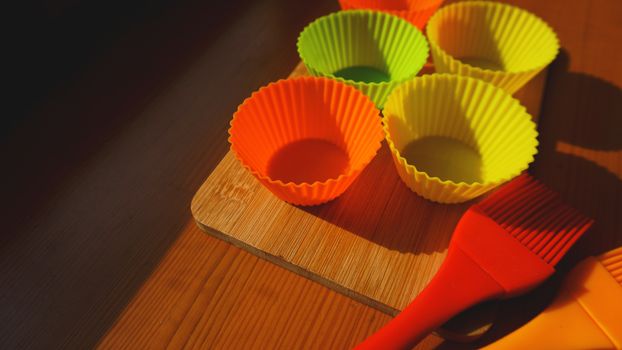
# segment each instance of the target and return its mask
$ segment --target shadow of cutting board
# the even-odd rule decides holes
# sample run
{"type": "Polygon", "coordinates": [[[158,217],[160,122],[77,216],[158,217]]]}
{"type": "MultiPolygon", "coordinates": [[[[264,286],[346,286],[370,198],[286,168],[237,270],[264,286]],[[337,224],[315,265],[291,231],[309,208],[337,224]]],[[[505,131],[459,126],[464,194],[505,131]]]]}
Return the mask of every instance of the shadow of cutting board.
{"type": "MultiPolygon", "coordinates": [[[[394,168],[387,145],[383,143],[379,153],[350,188],[339,198],[326,204],[313,207],[298,207],[281,201],[260,185],[251,174],[242,167],[230,150],[194,196],[191,206],[192,213],[199,227],[210,234],[386,313],[393,315],[406,306],[423,288],[439,267],[444,258],[451,234],[460,216],[474,201],[457,205],[441,205],[425,200],[409,190],[400,180],[394,168]]],[[[542,72],[516,95],[535,118],[539,113],[546,72],[542,72]]],[[[300,63],[290,76],[306,75],[304,66],[300,63]]],[[[424,72],[433,70],[429,65],[424,72]]]]}

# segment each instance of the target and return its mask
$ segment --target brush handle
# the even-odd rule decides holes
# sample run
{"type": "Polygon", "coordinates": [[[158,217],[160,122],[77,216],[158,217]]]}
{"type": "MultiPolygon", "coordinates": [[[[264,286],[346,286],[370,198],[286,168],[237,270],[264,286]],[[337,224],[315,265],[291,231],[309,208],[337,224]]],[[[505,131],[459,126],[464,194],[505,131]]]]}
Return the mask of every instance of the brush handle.
{"type": "Polygon", "coordinates": [[[457,245],[452,244],[441,267],[427,286],[417,297],[414,301],[392,320],[377,332],[356,347],[356,349],[411,349],[427,335],[454,316],[469,307],[485,300],[503,295],[504,289],[485,271],[462,250],[457,245]]]}

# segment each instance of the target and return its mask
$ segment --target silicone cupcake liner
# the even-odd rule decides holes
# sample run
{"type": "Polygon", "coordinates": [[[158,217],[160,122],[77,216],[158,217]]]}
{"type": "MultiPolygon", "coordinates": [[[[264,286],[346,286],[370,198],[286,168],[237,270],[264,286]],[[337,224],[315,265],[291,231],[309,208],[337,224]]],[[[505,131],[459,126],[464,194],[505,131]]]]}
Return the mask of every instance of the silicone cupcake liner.
{"type": "Polygon", "coordinates": [[[257,90],[239,106],[233,117],[229,131],[231,148],[238,159],[264,186],[282,200],[299,205],[315,205],[334,199],[345,191],[377,153],[384,136],[377,110],[369,98],[354,88],[334,80],[324,78],[303,77],[277,81],[257,90]],[[345,160],[340,169],[331,169],[331,160],[335,153],[344,155],[345,160]],[[292,180],[302,176],[314,178],[301,181],[292,180]]]}
{"type": "Polygon", "coordinates": [[[386,97],[395,86],[404,81],[415,77],[426,62],[429,51],[426,39],[419,30],[403,19],[385,13],[366,10],[355,10],[340,12],[321,17],[310,24],[301,32],[297,44],[298,52],[307,69],[312,75],[329,77],[353,86],[369,96],[378,107],[382,108],[386,97]],[[369,69],[368,76],[376,75],[372,80],[365,77],[350,77],[340,73],[350,69],[369,69]]]}
{"type": "Polygon", "coordinates": [[[436,71],[440,73],[451,73],[473,77],[484,80],[500,87],[512,94],[524,85],[555,58],[559,50],[559,43],[556,35],[549,25],[531,13],[513,6],[490,1],[470,1],[456,3],[442,8],[431,17],[426,27],[436,71]]]}
{"type": "Polygon", "coordinates": [[[525,170],[534,159],[538,144],[536,127],[523,106],[502,89],[478,79],[447,74],[434,74],[415,78],[395,89],[388,98],[383,113],[383,127],[399,176],[411,190],[432,201],[443,203],[460,203],[476,197],[515,177],[525,170]]]}
{"type": "Polygon", "coordinates": [[[403,18],[421,30],[424,28],[429,18],[438,8],[442,4],[443,0],[389,0],[385,1],[371,0],[339,0],[340,5],[343,10],[362,9],[367,9],[380,11],[403,18]]]}

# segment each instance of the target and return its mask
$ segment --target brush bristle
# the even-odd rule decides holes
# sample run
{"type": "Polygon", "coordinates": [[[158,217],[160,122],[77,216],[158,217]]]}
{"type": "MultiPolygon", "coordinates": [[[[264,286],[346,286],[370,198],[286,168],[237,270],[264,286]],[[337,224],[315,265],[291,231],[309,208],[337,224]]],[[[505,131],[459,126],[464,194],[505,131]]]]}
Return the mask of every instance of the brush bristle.
{"type": "Polygon", "coordinates": [[[622,247],[618,248],[603,254],[600,256],[598,258],[600,262],[609,272],[616,281],[622,286],[622,247]]]}
{"type": "Polygon", "coordinates": [[[527,174],[523,174],[481,202],[477,206],[529,249],[549,264],[554,266],[570,248],[593,223],[591,219],[586,217],[573,208],[564,203],[557,194],[527,174]]]}

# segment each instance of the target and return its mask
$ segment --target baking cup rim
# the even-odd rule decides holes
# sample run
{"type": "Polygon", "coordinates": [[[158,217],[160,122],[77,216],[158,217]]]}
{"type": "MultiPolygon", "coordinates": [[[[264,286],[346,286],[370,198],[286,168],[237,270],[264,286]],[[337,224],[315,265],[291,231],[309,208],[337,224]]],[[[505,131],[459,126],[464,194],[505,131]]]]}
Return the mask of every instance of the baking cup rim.
{"type": "Polygon", "coordinates": [[[494,181],[479,182],[479,181],[468,183],[463,181],[457,182],[450,180],[444,180],[436,176],[432,176],[426,172],[417,169],[416,166],[408,162],[406,158],[402,156],[399,150],[393,141],[388,130],[388,117],[383,113],[381,120],[382,124],[382,128],[388,145],[391,152],[403,166],[407,170],[412,170],[414,175],[419,174],[423,175],[426,181],[430,181],[445,186],[449,186],[459,188],[485,188],[489,186],[495,186],[506,182],[514,178],[527,169],[535,161],[535,157],[538,153],[538,148],[540,144],[538,139],[539,133],[537,130],[537,126],[530,117],[531,116],[524,105],[518,100],[501,88],[493,84],[480,79],[448,73],[436,73],[432,74],[427,74],[416,78],[397,87],[391,92],[387,98],[387,103],[392,95],[405,88],[416,79],[468,79],[489,85],[495,89],[503,92],[510,98],[517,102],[521,108],[521,110],[528,118],[527,122],[533,126],[533,139],[532,152],[527,162],[519,167],[517,171],[505,176],[500,177],[494,181]]]}
{"type": "Polygon", "coordinates": [[[533,13],[525,9],[509,4],[494,1],[473,0],[469,1],[461,1],[444,6],[440,8],[430,17],[425,27],[427,35],[427,40],[430,47],[434,46],[435,50],[452,63],[456,62],[462,65],[476,73],[496,76],[503,75],[521,75],[540,71],[553,62],[559,54],[561,47],[559,37],[553,28],[545,21],[540,17],[533,13]],[[533,17],[552,33],[553,38],[555,45],[555,49],[554,53],[549,59],[545,60],[546,63],[533,68],[521,70],[496,70],[478,67],[459,60],[450,54],[434,41],[430,39],[428,28],[435,18],[448,8],[455,7],[460,7],[475,6],[480,5],[491,7],[495,6],[512,8],[514,10],[524,12],[533,17]]]}
{"type": "Polygon", "coordinates": [[[340,4],[344,3],[354,8],[348,9],[342,9],[341,11],[363,10],[363,9],[388,13],[390,14],[395,13],[405,13],[405,14],[422,12],[427,11],[435,7],[440,7],[445,0],[437,0],[431,5],[418,9],[414,10],[409,8],[409,9],[396,10],[388,9],[374,9],[354,7],[351,0],[338,0],[340,4]]]}
{"type": "Polygon", "coordinates": [[[305,26],[298,36],[296,43],[297,53],[303,63],[308,70],[312,70],[318,72],[324,77],[339,81],[346,84],[363,86],[371,88],[391,86],[403,83],[415,77],[421,72],[431,53],[429,41],[423,31],[405,19],[395,15],[382,11],[366,9],[353,9],[349,10],[343,10],[331,13],[317,18],[305,26]],[[356,13],[362,13],[374,16],[389,16],[394,20],[403,21],[413,28],[420,36],[423,41],[425,49],[425,55],[422,57],[420,65],[416,71],[410,75],[398,80],[392,80],[385,82],[365,82],[342,78],[336,76],[332,73],[325,73],[321,70],[317,69],[314,65],[308,63],[308,59],[303,56],[301,52],[301,46],[300,42],[303,35],[308,31],[311,26],[324,20],[329,17],[345,16],[356,13]]]}
{"type": "Polygon", "coordinates": [[[303,76],[288,78],[282,78],[267,84],[254,91],[239,104],[230,121],[229,120],[228,136],[227,140],[237,160],[255,177],[272,185],[276,185],[280,187],[300,189],[307,188],[324,187],[339,183],[346,179],[359,174],[368,166],[378,153],[385,138],[384,133],[380,129],[378,140],[372,154],[367,161],[361,163],[361,165],[355,168],[350,167],[346,172],[342,173],[337,177],[321,181],[307,182],[298,183],[292,182],[284,182],[278,179],[274,179],[267,175],[263,174],[251,166],[241,157],[232,140],[233,136],[231,132],[235,121],[239,114],[241,109],[250,104],[254,97],[264,91],[278,85],[290,83],[297,81],[325,80],[333,84],[338,83],[345,85],[347,89],[353,89],[367,100],[375,110],[378,110],[373,101],[366,95],[354,87],[340,82],[336,82],[326,77],[303,76]]]}

